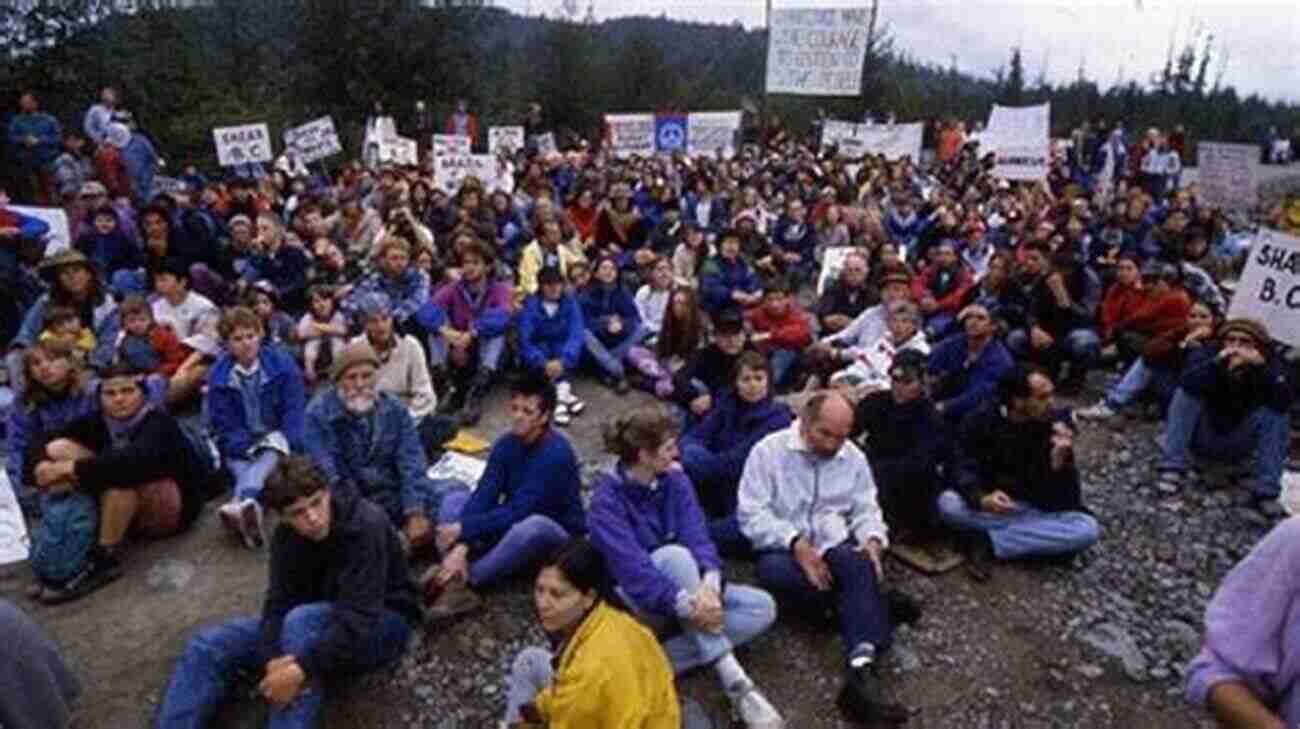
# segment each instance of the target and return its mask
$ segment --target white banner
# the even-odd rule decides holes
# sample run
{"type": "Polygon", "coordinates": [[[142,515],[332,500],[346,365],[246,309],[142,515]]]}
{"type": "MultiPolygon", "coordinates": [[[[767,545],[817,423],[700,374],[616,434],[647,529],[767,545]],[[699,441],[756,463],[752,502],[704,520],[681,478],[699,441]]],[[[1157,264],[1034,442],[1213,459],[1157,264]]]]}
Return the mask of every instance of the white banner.
{"type": "Polygon", "coordinates": [[[1254,166],[1259,157],[1258,147],[1253,145],[1200,142],[1198,146],[1198,176],[1199,198],[1206,203],[1215,207],[1235,209],[1250,209],[1258,203],[1254,166]]]}
{"type": "Polygon", "coordinates": [[[721,148],[726,159],[734,155],[736,134],[740,127],[742,114],[739,110],[729,112],[693,112],[688,115],[687,151],[690,156],[705,155],[713,155],[721,148]]]}
{"type": "Polygon", "coordinates": [[[4,469],[0,469],[0,565],[6,565],[26,560],[29,556],[30,538],[26,529],[25,521],[8,475],[4,469]]]}
{"type": "Polygon", "coordinates": [[[487,154],[485,155],[446,155],[434,158],[434,177],[435,185],[450,195],[456,194],[465,178],[471,176],[477,178],[489,193],[501,186],[501,166],[497,156],[487,154]]]}
{"type": "Polygon", "coordinates": [[[882,125],[878,124],[858,124],[835,120],[823,121],[822,141],[823,146],[835,145],[839,153],[848,158],[858,158],[870,153],[894,160],[907,156],[915,163],[920,161],[923,127],[922,123],[882,125]]]}
{"type": "Polygon", "coordinates": [[[625,159],[634,154],[642,156],[652,156],[655,152],[655,115],[650,113],[606,114],[604,119],[609,129],[611,150],[616,158],[625,159]]]}
{"type": "Polygon", "coordinates": [[[789,8],[772,10],[770,15],[766,87],[768,93],[829,96],[859,96],[861,89],[861,77],[867,42],[868,10],[844,8],[828,9],[789,8]]]}
{"type": "Polygon", "coordinates": [[[1300,239],[1269,229],[1261,229],[1252,245],[1246,265],[1233,295],[1228,318],[1252,318],[1264,324],[1274,339],[1294,347],[1300,346],[1300,239]]]}
{"type": "Polygon", "coordinates": [[[495,155],[501,152],[511,155],[524,148],[525,142],[524,128],[520,126],[505,126],[503,127],[490,127],[488,137],[489,153],[495,155]]]}
{"type": "Polygon", "coordinates": [[[213,128],[213,136],[220,166],[234,166],[247,163],[272,161],[273,153],[270,135],[266,122],[229,127],[213,128]]]}
{"type": "Polygon", "coordinates": [[[433,134],[432,139],[432,148],[434,157],[455,154],[467,155],[472,153],[472,141],[468,136],[439,134],[433,134]]]}
{"type": "Polygon", "coordinates": [[[985,131],[981,137],[980,154],[986,154],[991,151],[996,153],[995,175],[1010,180],[1041,180],[1046,178],[1051,164],[1050,133],[1050,102],[1035,106],[1023,107],[1007,107],[994,105],[985,131]]]}
{"type": "Polygon", "coordinates": [[[415,139],[398,137],[381,140],[379,146],[379,161],[383,164],[390,164],[416,166],[419,162],[418,157],[418,144],[415,139]]]}
{"type": "Polygon", "coordinates": [[[49,256],[70,249],[72,245],[69,223],[65,210],[61,208],[45,207],[9,206],[12,211],[40,219],[50,227],[46,237],[45,255],[49,256]]]}
{"type": "Polygon", "coordinates": [[[340,153],[342,149],[332,118],[325,116],[284,131],[284,140],[286,147],[296,151],[302,161],[309,163],[340,153]]]}
{"type": "Polygon", "coordinates": [[[151,199],[160,195],[174,193],[186,192],[186,183],[182,180],[168,176],[158,175],[153,178],[151,194],[150,195],[151,199]]]}

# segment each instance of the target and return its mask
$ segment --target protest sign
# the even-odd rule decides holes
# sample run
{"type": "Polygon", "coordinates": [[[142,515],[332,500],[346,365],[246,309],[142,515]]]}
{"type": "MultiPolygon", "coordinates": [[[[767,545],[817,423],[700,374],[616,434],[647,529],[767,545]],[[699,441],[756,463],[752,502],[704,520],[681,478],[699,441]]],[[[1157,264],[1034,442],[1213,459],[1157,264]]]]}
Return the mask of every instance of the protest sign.
{"type": "Polygon", "coordinates": [[[7,565],[26,560],[29,556],[30,540],[20,506],[7,473],[4,469],[0,469],[0,565],[7,565]]]}
{"type": "Polygon", "coordinates": [[[736,111],[728,112],[693,112],[689,114],[686,137],[688,155],[713,155],[721,148],[726,159],[734,155],[736,134],[741,124],[741,112],[736,111]]]}
{"type": "Polygon", "coordinates": [[[272,146],[267,124],[263,123],[256,123],[237,126],[214,128],[213,133],[219,164],[223,166],[233,166],[257,162],[271,162],[273,157],[272,146]]]}
{"type": "Polygon", "coordinates": [[[418,164],[418,143],[413,139],[398,136],[381,140],[379,144],[379,161],[384,164],[408,165],[413,166],[418,164]]]}
{"type": "Polygon", "coordinates": [[[665,114],[655,116],[655,147],[658,152],[667,152],[684,151],[687,146],[687,117],[682,114],[665,114]]]}
{"type": "Polygon", "coordinates": [[[826,119],[823,123],[822,142],[823,146],[835,145],[840,153],[849,158],[857,158],[869,153],[882,156],[894,161],[906,156],[919,163],[922,143],[923,124],[919,122],[907,124],[860,124],[826,119]]]}
{"type": "Polygon", "coordinates": [[[823,296],[831,284],[838,279],[846,256],[852,251],[856,250],[861,253],[863,249],[847,246],[828,247],[823,253],[822,266],[817,285],[817,293],[819,297],[823,296]]]}
{"type": "Polygon", "coordinates": [[[286,147],[296,152],[303,162],[310,163],[342,152],[342,148],[331,116],[325,116],[287,130],[283,134],[286,147]]]}
{"type": "Polygon", "coordinates": [[[69,223],[66,212],[62,208],[44,207],[9,206],[9,210],[40,219],[50,227],[46,237],[45,255],[49,256],[70,249],[72,245],[69,223]]]}
{"type": "Polygon", "coordinates": [[[186,183],[182,180],[172,177],[158,175],[153,178],[150,196],[152,198],[156,197],[160,195],[185,192],[186,190],[186,183]]]}
{"type": "Polygon", "coordinates": [[[1264,324],[1274,339],[1292,346],[1300,346],[1300,238],[1263,228],[1257,235],[1232,300],[1228,318],[1252,318],[1264,324]]]}
{"type": "Polygon", "coordinates": [[[1252,145],[1199,142],[1198,147],[1199,198],[1205,203],[1217,207],[1242,210],[1252,208],[1258,201],[1254,172],[1254,165],[1259,156],[1258,147],[1252,145]]]}
{"type": "Polygon", "coordinates": [[[455,154],[467,155],[472,153],[472,142],[468,136],[440,134],[433,134],[432,139],[432,148],[434,157],[455,154]]]}
{"type": "Polygon", "coordinates": [[[497,157],[493,155],[463,155],[446,155],[434,158],[434,181],[436,186],[450,195],[456,194],[465,178],[471,176],[482,182],[485,189],[491,191],[500,186],[500,165],[497,157]]]}
{"type": "Polygon", "coordinates": [[[489,152],[494,155],[500,153],[513,154],[517,151],[523,149],[525,142],[524,130],[522,126],[505,126],[501,127],[490,127],[488,136],[489,152]]]}
{"type": "Polygon", "coordinates": [[[554,153],[558,151],[558,147],[553,132],[547,132],[543,134],[535,135],[535,144],[539,154],[546,155],[554,153]]]}
{"type": "Polygon", "coordinates": [[[622,114],[606,114],[604,118],[609,131],[610,145],[616,158],[625,159],[633,155],[648,156],[653,155],[655,148],[656,121],[654,115],[649,113],[626,113],[622,114]]]}
{"type": "Polygon", "coordinates": [[[861,89],[861,77],[867,42],[868,12],[865,8],[812,9],[807,8],[773,9],[770,14],[766,86],[768,93],[829,96],[858,96],[861,89]]]}
{"type": "Polygon", "coordinates": [[[981,138],[981,154],[995,151],[996,157],[995,175],[1010,180],[1041,180],[1046,178],[1051,164],[1050,137],[1050,102],[1039,105],[1024,107],[1007,107],[994,105],[986,129],[981,138]]]}

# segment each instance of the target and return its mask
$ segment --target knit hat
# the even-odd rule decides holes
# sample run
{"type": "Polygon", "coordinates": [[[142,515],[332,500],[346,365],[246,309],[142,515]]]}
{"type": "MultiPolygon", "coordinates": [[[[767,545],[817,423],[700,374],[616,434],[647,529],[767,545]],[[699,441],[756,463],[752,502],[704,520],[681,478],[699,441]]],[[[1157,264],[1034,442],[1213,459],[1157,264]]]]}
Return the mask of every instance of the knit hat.
{"type": "Polygon", "coordinates": [[[1246,318],[1234,318],[1226,321],[1219,329],[1217,336],[1221,340],[1229,333],[1234,331],[1245,334],[1255,340],[1259,349],[1265,353],[1270,352],[1273,346],[1272,339],[1266,327],[1257,320],[1246,318]]]}
{"type": "Polygon", "coordinates": [[[369,343],[361,339],[350,344],[336,357],[331,370],[331,379],[337,381],[345,374],[348,369],[361,364],[370,364],[377,369],[381,366],[380,360],[369,343]]]}
{"type": "Polygon", "coordinates": [[[229,229],[239,225],[246,225],[252,228],[252,221],[247,215],[241,214],[236,214],[230,218],[227,225],[229,229]]]}

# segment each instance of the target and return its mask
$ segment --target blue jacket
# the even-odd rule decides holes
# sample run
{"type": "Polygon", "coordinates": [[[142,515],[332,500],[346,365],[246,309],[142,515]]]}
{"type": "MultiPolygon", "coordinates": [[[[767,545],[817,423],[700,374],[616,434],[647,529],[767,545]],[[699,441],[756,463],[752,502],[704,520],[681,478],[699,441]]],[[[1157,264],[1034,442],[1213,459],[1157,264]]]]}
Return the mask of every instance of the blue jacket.
{"type": "Polygon", "coordinates": [[[682,439],[682,462],[692,481],[699,485],[738,484],[747,458],[754,445],[766,435],[788,427],[794,420],[793,414],[788,405],[770,398],[751,405],[743,403],[733,390],[723,395],[704,419],[689,430],[682,439]]]}
{"type": "Polygon", "coordinates": [[[568,439],[551,428],[534,445],[526,445],[512,432],[499,437],[493,445],[484,471],[475,490],[460,515],[461,539],[470,545],[489,546],[500,540],[512,526],[535,514],[547,516],[573,534],[586,533],[586,519],[580,498],[580,478],[576,453],[568,439]]]}
{"type": "Polygon", "coordinates": [[[576,366],[582,353],[585,330],[583,314],[573,294],[565,293],[559,301],[559,308],[555,316],[549,316],[543,307],[541,294],[534,294],[527,299],[519,315],[518,326],[521,355],[527,366],[534,369],[544,367],[547,361],[557,354],[568,370],[576,366]]]}
{"type": "Polygon", "coordinates": [[[607,286],[594,282],[578,294],[586,327],[606,346],[615,346],[634,333],[640,324],[640,316],[633,297],[624,287],[619,285],[607,286]],[[612,316],[618,316],[622,321],[623,327],[618,334],[609,334],[608,324],[612,316]]]}
{"type": "Polygon", "coordinates": [[[51,165],[60,153],[62,145],[62,133],[60,123],[52,116],[42,111],[30,114],[20,113],[12,115],[8,129],[8,140],[11,147],[12,160],[25,171],[34,171],[43,169],[51,165]],[[38,140],[36,146],[28,147],[25,141],[30,135],[38,140]]]}
{"type": "Polygon", "coordinates": [[[135,131],[127,145],[122,151],[122,158],[131,180],[133,195],[136,200],[144,202],[152,199],[153,182],[157,169],[159,157],[153,145],[145,135],[135,131]]]}
{"type": "Polygon", "coordinates": [[[412,417],[401,402],[387,393],[379,392],[373,413],[373,434],[367,439],[359,419],[347,411],[334,388],[329,386],[316,396],[307,408],[305,430],[306,451],[324,472],[331,485],[350,484],[365,498],[379,505],[392,517],[425,512],[425,496],[432,491],[426,475],[427,465],[425,454],[412,417]]]}
{"type": "Polygon", "coordinates": [[[401,323],[405,323],[430,300],[430,285],[428,277],[424,272],[412,266],[407,268],[397,279],[392,279],[384,271],[375,271],[362,278],[344,301],[341,308],[349,316],[355,318],[360,312],[360,307],[365,300],[366,296],[372,293],[383,293],[390,299],[394,321],[401,323]]]}
{"type": "Polygon", "coordinates": [[[759,289],[758,280],[748,264],[738,257],[734,262],[729,262],[718,256],[706,261],[701,271],[702,302],[706,310],[713,313],[736,306],[731,297],[733,291],[753,292],[759,289]]]}
{"type": "Polygon", "coordinates": [[[1204,344],[1189,348],[1179,384],[1187,393],[1204,401],[1205,415],[1218,433],[1231,432],[1248,416],[1258,408],[1265,407],[1282,414],[1287,414],[1294,399],[1294,393],[1280,359],[1276,354],[1266,354],[1263,365],[1244,367],[1237,374],[1230,371],[1225,360],[1218,359],[1221,348],[1218,344],[1204,344]]]}
{"type": "Polygon", "coordinates": [[[958,422],[982,402],[993,398],[999,381],[1014,367],[1013,358],[1000,340],[995,339],[987,344],[973,365],[967,369],[965,362],[969,350],[965,333],[957,333],[939,343],[930,353],[927,366],[930,372],[941,377],[941,382],[934,395],[936,402],[944,402],[944,416],[954,422],[958,422]],[[945,391],[945,384],[953,389],[945,391]]]}
{"type": "MultiPolygon", "coordinates": [[[[303,451],[304,444],[305,394],[303,376],[293,358],[284,350],[264,343],[257,356],[261,374],[259,397],[263,420],[268,432],[281,431],[293,451],[303,451]]],[[[245,459],[248,451],[261,438],[247,428],[242,396],[234,377],[234,359],[228,352],[218,359],[208,375],[208,430],[215,435],[219,451],[225,459],[245,459]]]]}
{"type": "MultiPolygon", "coordinates": [[[[120,314],[114,300],[106,295],[93,311],[92,318],[92,327],[96,340],[95,350],[91,354],[89,365],[95,369],[104,369],[112,363],[116,341],[121,328],[120,314]]],[[[42,331],[47,310],[51,305],[50,293],[44,294],[28,309],[18,333],[14,338],[11,345],[22,348],[29,347],[36,341],[42,331]]]]}
{"type": "Polygon", "coordinates": [[[118,227],[107,235],[102,235],[95,231],[84,235],[76,241],[75,247],[95,263],[104,274],[111,277],[113,273],[123,269],[132,270],[139,268],[143,265],[143,253],[139,246],[133,241],[118,227]]]}
{"type": "Polygon", "coordinates": [[[794,220],[783,215],[776,224],[773,236],[773,244],[781,251],[787,253],[798,253],[801,257],[801,263],[809,264],[814,262],[814,255],[817,239],[814,226],[806,222],[802,224],[802,228],[797,227],[794,220]]]}
{"type": "MultiPolygon", "coordinates": [[[[730,220],[728,200],[716,195],[712,199],[706,231],[717,234],[729,227],[730,220]]],[[[681,209],[682,220],[698,224],[696,208],[700,201],[698,196],[693,192],[689,192],[682,198],[681,209]]]]}
{"type": "Polygon", "coordinates": [[[674,469],[658,478],[653,488],[628,480],[621,466],[598,477],[592,497],[588,524],[593,544],[601,551],[615,581],[637,607],[667,617],[676,617],[675,599],[680,587],[651,562],[651,553],[662,546],[675,544],[686,548],[694,558],[702,574],[721,569],[721,560],[708,532],[705,517],[697,501],[692,483],[683,471],[674,469]]]}

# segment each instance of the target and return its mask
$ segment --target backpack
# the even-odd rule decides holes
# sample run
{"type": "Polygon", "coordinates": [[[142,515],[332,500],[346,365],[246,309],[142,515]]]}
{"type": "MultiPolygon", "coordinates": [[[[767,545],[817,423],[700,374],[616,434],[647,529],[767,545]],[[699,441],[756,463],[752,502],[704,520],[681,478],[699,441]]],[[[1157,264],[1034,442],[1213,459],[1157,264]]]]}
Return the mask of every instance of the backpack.
{"type": "Polygon", "coordinates": [[[41,582],[50,585],[61,585],[79,573],[86,563],[98,537],[98,503],[93,495],[80,491],[44,498],[42,518],[33,535],[31,548],[30,563],[34,573],[41,582]]]}

